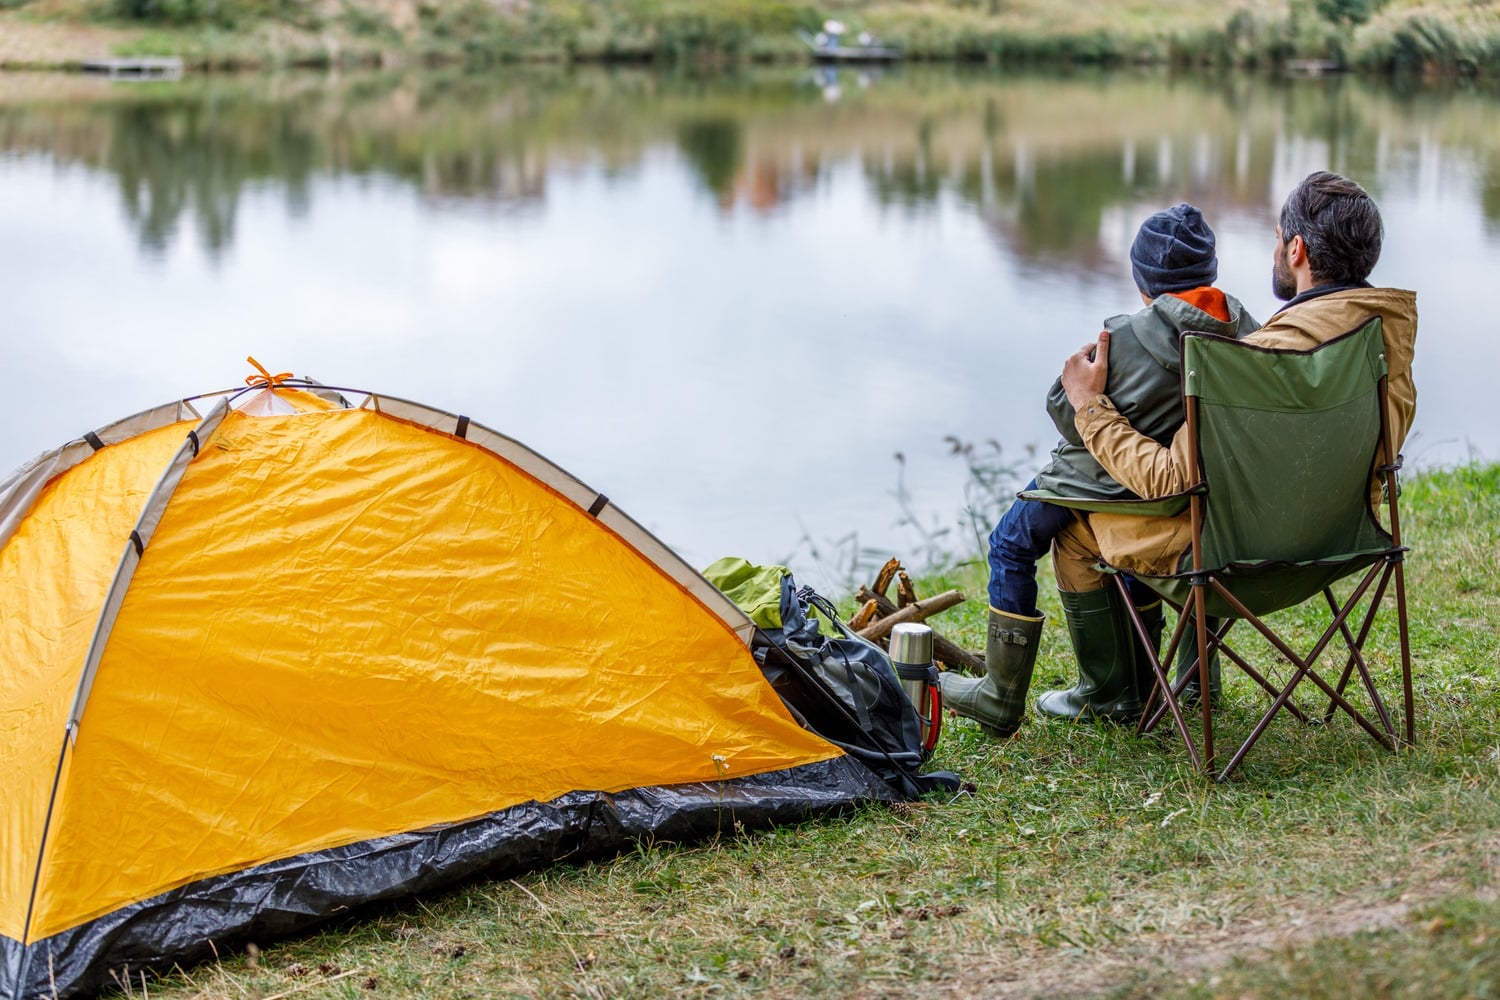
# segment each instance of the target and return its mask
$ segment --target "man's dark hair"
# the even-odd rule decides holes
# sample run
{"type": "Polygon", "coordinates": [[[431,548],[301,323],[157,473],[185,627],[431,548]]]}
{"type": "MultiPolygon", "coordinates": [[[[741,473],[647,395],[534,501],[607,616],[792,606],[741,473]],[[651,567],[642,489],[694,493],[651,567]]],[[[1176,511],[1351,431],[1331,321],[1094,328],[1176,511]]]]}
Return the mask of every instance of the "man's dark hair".
{"type": "Polygon", "coordinates": [[[1383,239],[1383,226],[1379,212],[1372,198],[1358,183],[1331,172],[1319,171],[1306,177],[1287,198],[1280,215],[1281,238],[1284,244],[1300,234],[1304,242],[1313,278],[1318,284],[1358,284],[1366,280],[1379,258],[1383,239]]]}

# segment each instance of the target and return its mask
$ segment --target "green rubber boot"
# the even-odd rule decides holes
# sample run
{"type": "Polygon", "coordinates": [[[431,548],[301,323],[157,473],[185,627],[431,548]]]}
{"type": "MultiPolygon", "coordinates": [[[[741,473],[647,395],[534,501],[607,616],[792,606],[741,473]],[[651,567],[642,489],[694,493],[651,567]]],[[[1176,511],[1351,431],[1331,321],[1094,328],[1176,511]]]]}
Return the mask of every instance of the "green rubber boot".
{"type": "Polygon", "coordinates": [[[1080,593],[1060,592],[1066,622],[1079,667],[1080,680],[1072,689],[1047,692],[1038,699],[1037,707],[1040,714],[1083,721],[1098,719],[1131,724],[1140,718],[1143,707],[1137,686],[1135,641],[1123,600],[1112,587],[1100,590],[1080,593]]]}
{"type": "MultiPolygon", "coordinates": [[[[1181,681],[1183,677],[1191,675],[1180,697],[1181,704],[1194,707],[1199,702],[1199,682],[1197,676],[1197,649],[1194,622],[1190,616],[1176,655],[1174,681],[1181,681]]],[[[1210,706],[1217,707],[1221,701],[1222,685],[1220,655],[1217,649],[1209,654],[1210,706]]],[[[1222,619],[1210,615],[1205,618],[1210,632],[1217,632],[1223,623],[1222,619]]]]}
{"type": "Polygon", "coordinates": [[[939,674],[944,706],[962,716],[976,720],[989,735],[1004,738],[1013,735],[1021,723],[1045,618],[1014,615],[991,607],[990,611],[985,656],[986,675],[982,678],[963,677],[951,672],[939,674]]]}

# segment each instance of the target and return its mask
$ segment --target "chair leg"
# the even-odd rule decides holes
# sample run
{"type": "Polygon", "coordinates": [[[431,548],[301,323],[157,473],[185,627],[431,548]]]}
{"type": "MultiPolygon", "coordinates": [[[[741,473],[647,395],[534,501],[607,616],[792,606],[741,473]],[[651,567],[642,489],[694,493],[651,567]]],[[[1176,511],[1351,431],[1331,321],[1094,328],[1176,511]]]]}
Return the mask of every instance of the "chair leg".
{"type": "Polygon", "coordinates": [[[1395,562],[1395,573],[1398,629],[1401,654],[1405,725],[1405,741],[1408,746],[1414,745],[1414,707],[1408,618],[1404,582],[1404,561],[1398,557],[1395,562]]]}
{"type": "MultiPolygon", "coordinates": [[[[1222,638],[1227,622],[1233,621],[1210,616],[1208,620],[1209,630],[1209,650],[1210,696],[1213,700],[1214,707],[1218,707],[1222,686],[1219,642],[1222,638]]],[[[1194,647],[1190,645],[1183,648],[1173,665],[1175,677],[1179,680],[1188,678],[1188,685],[1183,691],[1183,697],[1194,706],[1201,693],[1198,688],[1197,663],[1194,647]]]]}
{"type": "Polygon", "coordinates": [[[1214,767],[1214,752],[1212,722],[1212,698],[1205,695],[1210,691],[1210,675],[1208,633],[1205,593],[1207,583],[1195,582],[1192,589],[1194,608],[1194,629],[1197,646],[1200,713],[1203,731],[1203,769],[1210,774],[1214,767]]]}
{"type": "Polygon", "coordinates": [[[1175,693],[1163,694],[1163,706],[1156,710],[1154,719],[1148,727],[1147,720],[1158,692],[1172,692],[1171,683],[1163,664],[1169,661],[1180,639],[1184,617],[1180,615],[1166,654],[1162,654],[1148,632],[1132,601],[1129,590],[1122,577],[1117,574],[1114,578],[1122,599],[1130,610],[1129,618],[1138,644],[1138,651],[1145,653],[1155,679],[1152,689],[1143,701],[1143,711],[1137,727],[1137,734],[1149,732],[1159,720],[1163,712],[1170,711],[1195,769],[1200,771],[1203,767],[1195,744],[1186,726],[1175,693]]]}
{"type": "MultiPolygon", "coordinates": [[[[1308,679],[1331,699],[1328,717],[1340,709],[1384,747],[1395,750],[1402,742],[1362,653],[1392,576],[1396,579],[1396,598],[1402,657],[1405,743],[1414,742],[1414,704],[1411,672],[1409,622],[1405,610],[1403,569],[1399,556],[1371,568],[1341,607],[1329,588],[1323,591],[1334,618],[1305,656],[1299,656],[1216,580],[1209,578],[1203,586],[1211,586],[1236,612],[1217,631],[1200,625],[1207,595],[1202,586],[1194,588],[1188,605],[1177,608],[1178,618],[1165,651],[1148,659],[1156,682],[1146,698],[1138,732],[1151,732],[1169,712],[1196,768],[1213,775],[1215,765],[1210,700],[1200,698],[1204,730],[1201,754],[1187,727],[1180,708],[1181,689],[1196,679],[1200,692],[1208,689],[1208,655],[1222,652],[1272,697],[1272,704],[1215,779],[1225,782],[1264,733],[1276,714],[1283,709],[1305,724],[1311,721],[1290,699],[1297,686],[1308,679]],[[1281,687],[1264,677],[1223,640],[1229,629],[1240,617],[1245,619],[1296,668],[1290,680],[1281,687]],[[1341,637],[1350,652],[1335,688],[1314,666],[1335,637],[1341,637]],[[1175,684],[1163,665],[1174,661],[1181,642],[1192,641],[1198,646],[1197,669],[1186,674],[1175,684]],[[1370,720],[1343,695],[1357,668],[1383,730],[1370,720]],[[1355,634],[1348,619],[1358,611],[1373,583],[1376,587],[1355,634]],[[1193,624],[1191,641],[1188,637],[1188,623],[1193,624]]],[[[1132,627],[1149,649],[1143,623],[1132,614],[1132,627]]],[[[1115,578],[1119,593],[1128,603],[1129,595],[1122,578],[1115,578]]]]}
{"type": "MultiPolygon", "coordinates": [[[[1314,663],[1363,597],[1380,569],[1377,564],[1364,578],[1306,657],[1300,657],[1229,591],[1215,581],[1210,581],[1220,596],[1248,621],[1297,668],[1291,679],[1281,691],[1216,780],[1223,782],[1238,765],[1264,732],[1277,712],[1285,706],[1292,692],[1305,677],[1311,680],[1328,695],[1358,724],[1387,749],[1394,749],[1395,739],[1380,731],[1313,669],[1314,663]]],[[[1367,620],[1373,618],[1373,610],[1367,614],[1367,620]]]]}
{"type": "Polygon", "coordinates": [[[1160,704],[1154,702],[1160,692],[1171,690],[1176,696],[1180,693],[1165,673],[1165,663],[1174,662],[1189,617],[1181,608],[1174,605],[1174,609],[1177,613],[1177,622],[1165,648],[1158,657],[1158,665],[1162,665],[1163,671],[1146,702],[1138,732],[1141,736],[1154,730],[1169,710],[1168,702],[1164,696],[1160,704]]]}
{"type": "MultiPolygon", "coordinates": [[[[1388,565],[1371,599],[1370,608],[1366,615],[1357,640],[1347,627],[1347,618],[1339,629],[1350,652],[1335,689],[1339,694],[1343,693],[1352,674],[1357,667],[1363,686],[1386,732],[1392,737],[1396,737],[1396,731],[1383,700],[1380,696],[1361,652],[1385,593],[1393,568],[1388,565]]],[[[1323,594],[1333,614],[1337,616],[1340,609],[1330,589],[1324,588],[1323,594]]],[[[1330,722],[1338,706],[1331,698],[1324,715],[1324,722],[1330,722]]]]}
{"type": "MultiPolygon", "coordinates": [[[[1273,699],[1280,693],[1280,689],[1267,678],[1225,641],[1228,632],[1238,619],[1225,619],[1218,630],[1209,632],[1210,657],[1218,652],[1230,660],[1273,699]]],[[[1148,706],[1148,715],[1144,716],[1140,733],[1148,733],[1156,727],[1166,713],[1166,705],[1148,706]]],[[[1197,679],[1195,671],[1189,671],[1173,683],[1173,690],[1180,700],[1187,685],[1197,679]]],[[[1289,701],[1282,707],[1301,723],[1309,725],[1311,721],[1293,702],[1289,701]]],[[[1173,661],[1180,632],[1174,632],[1172,640],[1162,657],[1162,663],[1173,661]]],[[[1179,625],[1190,620],[1190,616],[1183,614],[1179,608],[1179,625]]]]}

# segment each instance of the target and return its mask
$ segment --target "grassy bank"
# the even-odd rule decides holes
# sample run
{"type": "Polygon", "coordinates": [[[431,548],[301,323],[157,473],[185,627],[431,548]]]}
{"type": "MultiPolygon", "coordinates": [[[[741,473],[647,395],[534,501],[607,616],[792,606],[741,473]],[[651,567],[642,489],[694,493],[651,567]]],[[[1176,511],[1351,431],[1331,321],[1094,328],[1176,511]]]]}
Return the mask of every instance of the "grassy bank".
{"type": "MultiPolygon", "coordinates": [[[[965,722],[951,725],[936,763],[961,771],[975,789],[953,801],[887,809],[691,846],[653,844],[611,861],[554,868],[358,914],[314,936],[200,967],[150,987],[151,997],[262,996],[748,995],[1079,994],[1182,997],[1316,995],[1490,996],[1500,990],[1500,687],[1494,669],[1500,645],[1500,466],[1475,467],[1415,477],[1405,490],[1418,703],[1417,746],[1391,755],[1343,719],[1320,731],[1278,722],[1233,783],[1215,788],[1190,771],[1177,745],[1115,729],[1031,721],[1015,740],[994,743],[965,722]]],[[[1060,685],[1071,671],[1062,629],[1053,619],[1034,690],[1060,685]]],[[[1232,676],[1220,718],[1225,731],[1247,727],[1260,697],[1232,676]]],[[[984,607],[975,600],[943,616],[966,644],[979,645],[984,607]]],[[[1391,627],[1376,636],[1374,666],[1390,683],[1396,642],[1391,627]]],[[[954,584],[982,594],[979,569],[925,581],[923,593],[954,584]]]]}
{"type": "Polygon", "coordinates": [[[791,0],[0,0],[0,65],[61,68],[101,55],[177,55],[198,67],[564,60],[674,61],[793,60],[807,56],[797,31],[815,31],[830,16],[846,22],[852,35],[867,29],[915,59],[974,60],[995,63],[1170,63],[1182,65],[1283,66],[1298,60],[1330,60],[1362,70],[1492,75],[1500,71],[1500,4],[1493,0],[1285,0],[1269,4],[1204,0],[1088,0],[1062,5],[1045,0],[829,0],[821,4],[791,0]]]}

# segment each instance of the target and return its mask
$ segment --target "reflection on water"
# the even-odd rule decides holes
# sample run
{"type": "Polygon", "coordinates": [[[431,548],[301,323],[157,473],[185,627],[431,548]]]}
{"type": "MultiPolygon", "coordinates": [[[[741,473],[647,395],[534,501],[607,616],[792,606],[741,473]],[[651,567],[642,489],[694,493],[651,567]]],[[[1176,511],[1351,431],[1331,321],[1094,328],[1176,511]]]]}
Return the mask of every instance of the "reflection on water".
{"type": "Polygon", "coordinates": [[[1472,171],[1478,183],[1475,205],[1492,237],[1500,233],[1500,165],[1494,99],[1470,92],[1398,94],[1343,77],[1285,85],[1244,77],[1213,81],[1111,76],[1011,80],[944,72],[879,77],[827,103],[826,70],[814,77],[780,74],[710,83],[626,71],[515,77],[385,77],[347,82],[301,79],[270,84],[236,81],[122,88],[76,87],[26,100],[29,80],[20,77],[0,109],[0,150],[37,152],[102,169],[118,180],[122,206],[147,250],[163,251],[185,217],[194,221],[204,246],[216,254],[232,242],[236,208],[248,185],[268,180],[281,188],[290,212],[306,214],[313,177],[389,176],[410,183],[426,197],[520,207],[545,199],[547,171],[594,160],[609,174],[628,173],[651,148],[670,143],[726,210],[739,200],[766,211],[804,191],[834,161],[857,155],[880,207],[917,210],[950,193],[983,213],[1013,250],[1049,268],[1101,266],[1100,225],[1107,210],[1178,189],[1228,206],[1262,211],[1280,157],[1317,155],[1375,188],[1412,183],[1424,155],[1440,157],[1442,170],[1472,171]]]}
{"type": "Polygon", "coordinates": [[[1139,219],[1175,199],[1199,203],[1220,235],[1221,283],[1268,316],[1269,232],[1283,194],[1307,171],[1325,166],[1360,178],[1382,203],[1389,236],[1377,281],[1418,288],[1423,312],[1416,459],[1432,463],[1500,453],[1500,430],[1474,425],[1462,402],[1481,394],[1477,372],[1500,361],[1479,292],[1500,263],[1500,102],[1468,91],[1400,93],[1348,79],[1277,83],[1246,76],[1099,75],[1016,79],[943,70],[863,75],[776,71],[715,80],[607,71],[321,79],[296,77],[120,87],[66,78],[5,77],[0,95],[0,253],[13,332],[0,361],[28,378],[0,404],[0,466],[132,409],[235,380],[247,349],[276,366],[461,407],[573,467],[698,563],[735,550],[760,559],[784,558],[804,538],[877,550],[918,546],[933,529],[962,550],[963,462],[943,456],[942,436],[1001,440],[1015,459],[1053,436],[1038,403],[1063,358],[1109,314],[1133,307],[1126,252],[1139,219]]]}

